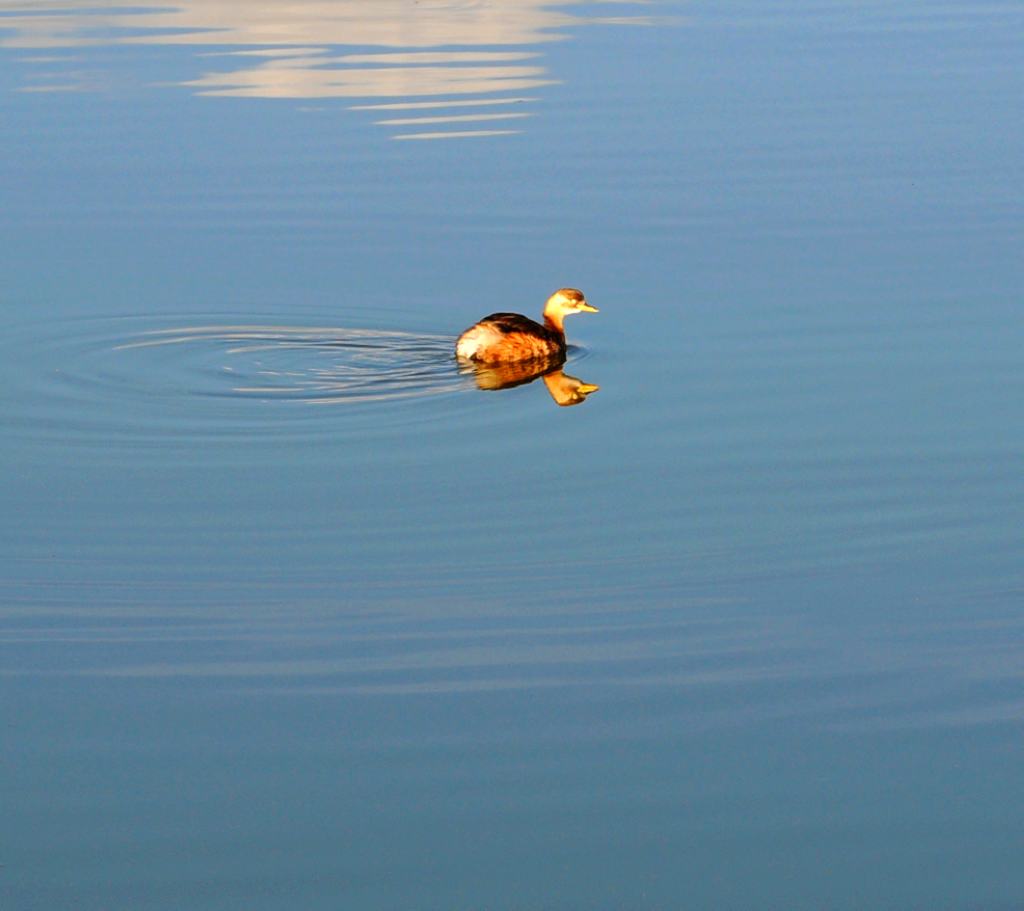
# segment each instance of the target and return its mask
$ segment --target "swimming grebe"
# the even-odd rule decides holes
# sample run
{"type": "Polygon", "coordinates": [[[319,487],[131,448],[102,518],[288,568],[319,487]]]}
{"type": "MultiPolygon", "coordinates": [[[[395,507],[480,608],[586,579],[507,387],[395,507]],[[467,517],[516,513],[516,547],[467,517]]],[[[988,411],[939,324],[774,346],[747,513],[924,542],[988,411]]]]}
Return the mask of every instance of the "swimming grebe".
{"type": "Polygon", "coordinates": [[[598,312],[597,308],[589,305],[580,290],[564,287],[549,297],[543,311],[544,325],[519,314],[501,312],[489,315],[465,331],[456,341],[456,355],[461,359],[490,364],[564,356],[566,344],[563,322],[565,316],[578,312],[598,312]]]}

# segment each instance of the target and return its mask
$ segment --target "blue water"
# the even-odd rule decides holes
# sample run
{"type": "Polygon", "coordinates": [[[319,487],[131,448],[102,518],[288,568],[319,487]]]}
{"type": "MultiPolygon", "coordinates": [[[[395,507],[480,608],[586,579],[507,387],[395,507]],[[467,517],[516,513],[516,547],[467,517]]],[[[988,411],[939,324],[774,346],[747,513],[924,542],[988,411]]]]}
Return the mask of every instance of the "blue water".
{"type": "Polygon", "coordinates": [[[49,3],[0,4],[0,678],[5,749],[0,785],[0,893],[4,909],[340,909],[1007,909],[1024,907],[1022,735],[1024,731],[1024,318],[1024,233],[1023,8],[1013,3],[546,3],[541,0],[49,3]],[[565,373],[510,385],[460,369],[450,354],[459,331],[493,310],[538,314],[546,296],[563,285],[580,287],[601,313],[571,317],[565,373]],[[596,390],[560,408],[559,384],[596,390]]]}

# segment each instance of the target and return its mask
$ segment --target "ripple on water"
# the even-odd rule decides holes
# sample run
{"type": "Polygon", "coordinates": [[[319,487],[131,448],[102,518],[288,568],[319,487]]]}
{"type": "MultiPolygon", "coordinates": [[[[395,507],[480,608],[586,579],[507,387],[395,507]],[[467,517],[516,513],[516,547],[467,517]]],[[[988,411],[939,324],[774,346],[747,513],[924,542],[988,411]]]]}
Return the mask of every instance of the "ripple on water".
{"type": "Polygon", "coordinates": [[[452,355],[454,337],[372,329],[231,323],[224,320],[191,319],[188,324],[137,318],[109,318],[28,327],[8,334],[2,369],[10,399],[12,424],[27,436],[112,442],[117,436],[136,441],[167,437],[216,438],[254,433],[297,436],[333,433],[341,416],[350,421],[376,403],[375,421],[383,424],[429,418],[428,410],[404,407],[408,403],[450,396],[475,389],[472,378],[461,374],[452,355]]]}

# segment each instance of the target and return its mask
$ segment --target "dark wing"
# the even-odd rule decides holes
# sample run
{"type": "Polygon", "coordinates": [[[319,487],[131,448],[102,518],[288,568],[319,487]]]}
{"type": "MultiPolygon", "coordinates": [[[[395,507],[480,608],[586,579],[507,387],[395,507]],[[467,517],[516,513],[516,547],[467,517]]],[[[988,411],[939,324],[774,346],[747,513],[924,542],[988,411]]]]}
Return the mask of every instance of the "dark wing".
{"type": "Polygon", "coordinates": [[[491,326],[504,334],[519,332],[538,335],[543,338],[549,336],[550,332],[542,325],[520,314],[503,312],[498,312],[490,315],[481,320],[479,324],[485,324],[491,326]]]}

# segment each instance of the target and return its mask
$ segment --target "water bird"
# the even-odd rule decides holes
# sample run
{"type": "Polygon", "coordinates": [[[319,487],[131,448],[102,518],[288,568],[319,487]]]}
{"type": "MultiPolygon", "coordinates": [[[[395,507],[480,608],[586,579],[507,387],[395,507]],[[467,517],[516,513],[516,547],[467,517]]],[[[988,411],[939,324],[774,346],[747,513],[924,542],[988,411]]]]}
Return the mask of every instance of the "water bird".
{"type": "Polygon", "coordinates": [[[487,316],[461,334],[456,342],[456,355],[459,359],[484,364],[496,364],[565,357],[566,343],[563,321],[566,316],[578,312],[600,312],[587,302],[582,292],[573,288],[561,288],[547,299],[543,312],[543,324],[516,313],[499,312],[487,316]]]}

